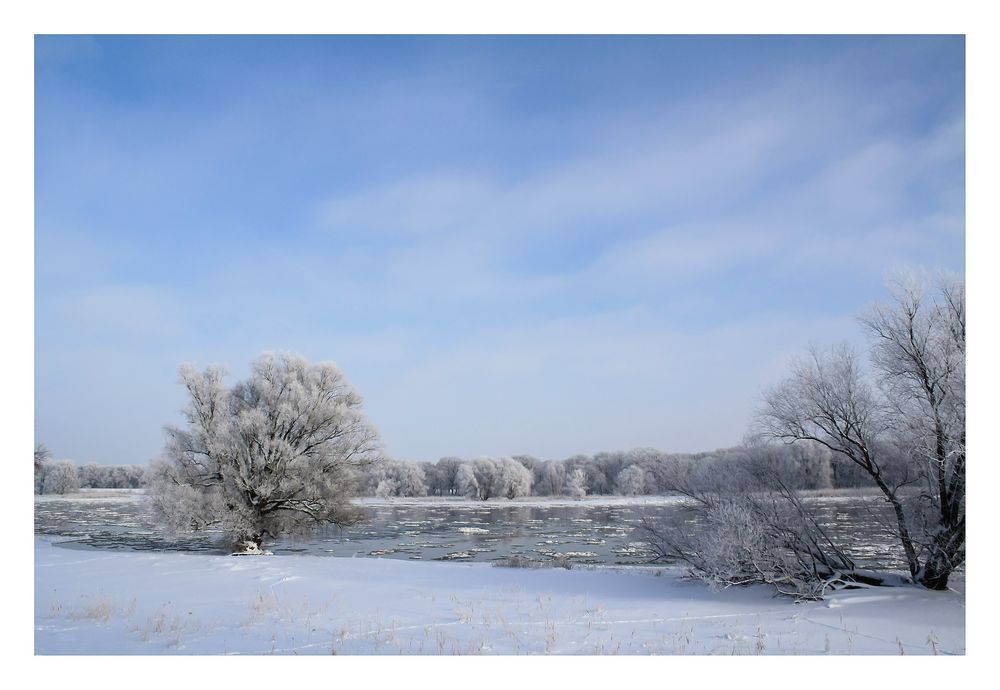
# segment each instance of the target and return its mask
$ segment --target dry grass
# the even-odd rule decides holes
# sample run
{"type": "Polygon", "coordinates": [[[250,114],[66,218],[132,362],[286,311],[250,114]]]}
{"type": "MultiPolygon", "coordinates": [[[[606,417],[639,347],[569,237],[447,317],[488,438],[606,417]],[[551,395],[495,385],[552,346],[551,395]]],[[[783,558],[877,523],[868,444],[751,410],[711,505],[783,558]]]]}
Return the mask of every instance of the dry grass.
{"type": "Polygon", "coordinates": [[[510,555],[492,561],[493,567],[522,568],[534,569],[549,568],[557,568],[572,569],[572,563],[568,558],[557,556],[545,561],[536,561],[521,555],[510,555]]]}
{"type": "Polygon", "coordinates": [[[258,590],[254,598],[249,607],[249,612],[243,624],[247,627],[251,627],[276,614],[279,610],[279,606],[277,596],[271,591],[258,590]]]}
{"type": "MultiPolygon", "coordinates": [[[[115,613],[115,606],[113,600],[102,595],[97,595],[88,601],[81,607],[69,612],[68,617],[75,620],[91,620],[103,623],[107,623],[115,613]]],[[[52,609],[61,611],[62,606],[53,605],[52,609]]]]}
{"type": "Polygon", "coordinates": [[[184,629],[184,620],[178,616],[171,615],[164,609],[153,615],[146,618],[142,625],[135,628],[134,631],[142,641],[148,642],[155,636],[161,636],[169,634],[171,638],[171,646],[180,646],[179,633],[184,629]]]}

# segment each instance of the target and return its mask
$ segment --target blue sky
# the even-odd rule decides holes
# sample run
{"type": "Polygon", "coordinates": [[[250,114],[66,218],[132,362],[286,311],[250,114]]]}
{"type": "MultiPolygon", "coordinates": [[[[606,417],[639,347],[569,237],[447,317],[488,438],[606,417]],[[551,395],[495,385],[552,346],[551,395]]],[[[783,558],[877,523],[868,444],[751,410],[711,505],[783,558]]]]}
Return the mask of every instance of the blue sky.
{"type": "Polygon", "coordinates": [[[179,363],[226,363],[237,378],[263,350],[291,350],[314,360],[334,360],[359,390],[390,454],[410,459],[528,453],[547,458],[650,445],[670,452],[710,449],[739,443],[765,386],[776,381],[807,344],[862,340],[854,315],[881,295],[885,271],[908,264],[964,272],[964,41],[958,37],[41,37],[36,39],[35,433],[59,458],[106,463],[146,462],[160,451],[163,425],[179,422],[184,393],[176,382],[179,363]]]}

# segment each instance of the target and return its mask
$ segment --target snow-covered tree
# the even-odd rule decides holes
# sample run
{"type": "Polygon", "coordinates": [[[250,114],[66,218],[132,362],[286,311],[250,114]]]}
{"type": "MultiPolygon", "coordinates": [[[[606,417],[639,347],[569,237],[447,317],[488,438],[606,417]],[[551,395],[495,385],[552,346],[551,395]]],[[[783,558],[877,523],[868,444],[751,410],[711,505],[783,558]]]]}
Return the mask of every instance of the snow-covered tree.
{"type": "Polygon", "coordinates": [[[891,303],[876,305],[862,320],[872,338],[871,362],[875,376],[870,376],[859,353],[845,346],[826,352],[816,351],[794,368],[791,377],[768,394],[758,425],[764,435],[789,443],[811,442],[827,447],[833,455],[854,464],[883,495],[894,516],[894,528],[913,578],[931,589],[946,589],[949,575],[965,562],[965,283],[957,278],[942,278],[933,290],[925,278],[909,275],[893,282],[891,303]]]}
{"type": "Polygon", "coordinates": [[[75,492],[80,489],[79,477],[76,465],[72,461],[64,460],[47,468],[44,477],[42,489],[43,494],[62,494],[75,492]]]}
{"type": "Polygon", "coordinates": [[[497,465],[497,471],[495,479],[496,486],[494,491],[496,495],[511,499],[530,495],[533,475],[523,464],[512,458],[502,458],[497,465]]]}
{"type": "Polygon", "coordinates": [[[79,467],[78,472],[80,484],[82,488],[95,488],[100,486],[100,466],[93,463],[89,463],[79,467]]]}
{"type": "Polygon", "coordinates": [[[36,471],[40,470],[42,466],[51,456],[51,454],[47,447],[43,444],[39,444],[35,447],[34,454],[34,468],[36,471]]]}
{"type": "Polygon", "coordinates": [[[664,524],[644,517],[639,529],[658,560],[687,563],[694,575],[720,586],[766,584],[774,586],[779,593],[806,599],[821,598],[827,590],[850,581],[877,584],[881,581],[877,575],[856,569],[854,563],[831,541],[796,493],[785,484],[788,458],[779,446],[759,446],[693,460],[689,458],[673,464],[663,477],[673,492],[691,499],[681,509],[689,514],[688,518],[664,524]]]}
{"type": "Polygon", "coordinates": [[[620,471],[617,477],[616,482],[617,492],[622,495],[631,496],[644,494],[646,487],[646,471],[637,465],[630,465],[620,471]]]}
{"type": "Polygon", "coordinates": [[[457,476],[458,470],[462,463],[461,459],[454,457],[443,457],[435,464],[440,473],[441,481],[441,489],[442,495],[453,495],[459,493],[457,482],[457,476]]]}
{"type": "Polygon", "coordinates": [[[424,471],[419,464],[388,459],[377,464],[374,472],[375,490],[375,495],[381,497],[418,497],[427,495],[424,471]]]}
{"type": "Polygon", "coordinates": [[[566,479],[565,474],[565,466],[563,462],[548,460],[535,465],[532,489],[533,494],[539,496],[555,496],[562,495],[566,479]]]}
{"type": "Polygon", "coordinates": [[[129,488],[129,472],[125,466],[113,466],[110,471],[112,488],[129,488]]]}
{"type": "Polygon", "coordinates": [[[966,314],[964,281],[956,276],[939,276],[936,280],[918,273],[896,275],[890,285],[891,302],[876,305],[862,319],[873,342],[872,357],[882,395],[888,406],[886,416],[893,435],[892,442],[904,452],[907,480],[916,479],[917,495],[905,494],[904,501],[919,562],[913,577],[931,589],[945,589],[951,573],[965,562],[966,376],[966,314]]]}
{"type": "Polygon", "coordinates": [[[34,451],[34,493],[38,494],[42,493],[44,476],[47,461],[51,458],[50,452],[44,444],[38,444],[34,451]]]}
{"type": "Polygon", "coordinates": [[[617,476],[627,463],[627,454],[620,451],[613,452],[601,452],[594,455],[587,468],[589,494],[610,494],[614,492],[617,476]]]}
{"type": "Polygon", "coordinates": [[[399,496],[399,486],[393,477],[388,476],[384,476],[377,481],[374,492],[375,496],[381,498],[399,496]]]}
{"type": "Polygon", "coordinates": [[[566,494],[574,498],[580,499],[585,497],[587,493],[587,477],[585,471],[581,468],[577,468],[569,475],[566,486],[566,494]]]}
{"type": "Polygon", "coordinates": [[[491,458],[479,458],[471,463],[478,487],[478,496],[480,500],[486,500],[497,495],[498,485],[497,478],[499,470],[496,461],[491,458]]]}
{"type": "Polygon", "coordinates": [[[687,562],[697,574],[724,585],[766,582],[793,596],[820,597],[828,588],[850,583],[881,584],[887,576],[858,569],[797,494],[797,489],[872,484],[880,491],[885,503],[870,507],[871,518],[895,534],[913,580],[931,589],[946,589],[949,575],[965,561],[965,287],[958,278],[941,278],[933,288],[925,278],[910,275],[894,282],[891,303],[877,305],[862,320],[873,340],[869,359],[847,345],[825,350],[816,349],[794,366],[790,377],[767,393],[750,447],[701,457],[692,456],[658,466],[657,481],[670,490],[693,499],[688,508],[699,518],[668,527],[645,522],[648,541],[662,558],[687,562]]]}
{"type": "Polygon", "coordinates": [[[541,479],[547,462],[530,455],[516,455],[512,458],[526,468],[531,475],[531,495],[546,495],[539,491],[545,488],[536,485],[541,479]]]}
{"type": "Polygon", "coordinates": [[[139,488],[145,485],[146,479],[147,467],[142,465],[128,465],[126,468],[127,482],[128,488],[139,488]]]}
{"type": "Polygon", "coordinates": [[[438,496],[448,495],[450,487],[445,486],[446,481],[444,470],[433,463],[424,461],[419,464],[423,472],[425,487],[425,495],[438,496]]]}
{"type": "Polygon", "coordinates": [[[475,472],[471,463],[464,463],[459,465],[456,475],[456,482],[457,490],[459,494],[468,498],[475,499],[480,498],[479,485],[475,472]]]}
{"type": "Polygon", "coordinates": [[[150,491],[157,514],[170,526],[183,531],[218,525],[247,549],[258,549],[265,538],[310,533],[315,526],[326,523],[353,524],[361,515],[350,503],[354,469],[375,461],[379,455],[379,438],[361,410],[361,399],[336,366],[326,363],[311,365],[300,356],[265,354],[251,364],[251,377],[228,388],[224,383],[225,371],[218,366],[199,371],[190,366],[182,366],[180,379],[189,394],[185,428],[168,427],[166,451],[153,467],[150,491]]]}
{"type": "Polygon", "coordinates": [[[792,467],[792,471],[798,474],[797,487],[803,489],[828,489],[833,487],[833,476],[832,455],[828,448],[816,443],[803,442],[799,444],[794,444],[782,447],[788,453],[789,463],[792,467]]]}

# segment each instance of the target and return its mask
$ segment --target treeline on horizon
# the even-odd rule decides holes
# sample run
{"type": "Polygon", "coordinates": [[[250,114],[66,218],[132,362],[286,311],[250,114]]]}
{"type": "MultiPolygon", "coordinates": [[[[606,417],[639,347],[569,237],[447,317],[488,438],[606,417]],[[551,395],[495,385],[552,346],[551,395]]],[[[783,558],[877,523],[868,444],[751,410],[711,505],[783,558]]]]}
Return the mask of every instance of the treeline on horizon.
{"type": "MultiPolygon", "coordinates": [[[[565,496],[579,498],[589,495],[659,495],[673,493],[677,472],[694,467],[723,469],[729,462],[743,462],[749,452],[747,448],[736,447],[699,453],[667,453],[647,448],[575,456],[562,460],[545,460],[526,455],[468,460],[448,456],[433,463],[387,459],[363,469],[359,489],[360,495],[382,497],[459,496],[481,500],[535,496],[565,496]]],[[[802,444],[769,446],[771,461],[779,466],[783,481],[791,488],[802,490],[853,488],[867,485],[863,474],[854,464],[835,456],[820,444],[802,444]]]]}
{"type": "Polygon", "coordinates": [[[139,464],[110,466],[91,463],[79,466],[71,460],[51,461],[40,461],[36,459],[34,477],[34,494],[62,494],[75,492],[83,488],[129,489],[141,488],[146,485],[148,466],[139,464]]]}
{"type": "MultiPolygon", "coordinates": [[[[454,496],[481,500],[535,496],[580,498],[595,495],[641,496],[669,494],[677,471],[687,466],[724,466],[730,462],[741,462],[747,449],[736,447],[697,453],[667,453],[649,448],[575,455],[562,460],[546,460],[527,455],[518,455],[501,458],[462,459],[457,457],[445,457],[435,462],[415,462],[388,458],[362,469],[356,477],[356,493],[368,497],[395,497],[454,496]]],[[[35,470],[35,494],[63,494],[91,488],[118,489],[136,489],[146,487],[149,466],[140,464],[110,466],[93,463],[78,465],[70,460],[41,462],[35,470]]],[[[854,488],[865,485],[864,476],[853,464],[835,457],[821,445],[795,445],[771,447],[770,454],[780,463],[784,478],[792,488],[803,490],[854,488]]]]}

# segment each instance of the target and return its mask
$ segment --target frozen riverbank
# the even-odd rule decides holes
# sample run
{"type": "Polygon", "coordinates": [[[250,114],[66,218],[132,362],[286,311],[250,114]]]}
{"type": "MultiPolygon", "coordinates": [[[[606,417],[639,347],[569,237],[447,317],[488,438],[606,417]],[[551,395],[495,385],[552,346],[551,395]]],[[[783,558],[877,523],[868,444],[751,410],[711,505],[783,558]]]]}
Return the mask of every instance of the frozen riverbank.
{"type": "Polygon", "coordinates": [[[680,581],[672,572],[614,570],[506,569],[479,563],[439,563],[378,559],[323,558],[307,556],[235,557],[194,554],[114,552],[61,548],[44,538],[35,538],[35,651],[39,654],[546,654],[871,654],[963,654],[965,647],[964,595],[953,592],[938,593],[912,588],[862,590],[838,593],[827,602],[799,604],[773,597],[765,587],[714,592],[699,583],[680,581]]]}

